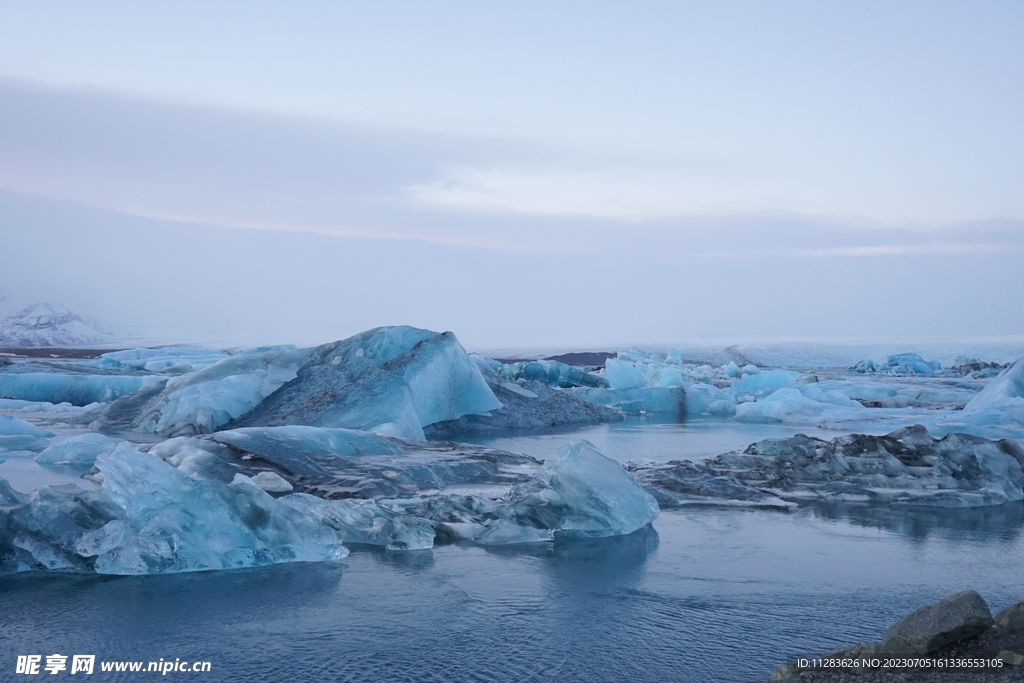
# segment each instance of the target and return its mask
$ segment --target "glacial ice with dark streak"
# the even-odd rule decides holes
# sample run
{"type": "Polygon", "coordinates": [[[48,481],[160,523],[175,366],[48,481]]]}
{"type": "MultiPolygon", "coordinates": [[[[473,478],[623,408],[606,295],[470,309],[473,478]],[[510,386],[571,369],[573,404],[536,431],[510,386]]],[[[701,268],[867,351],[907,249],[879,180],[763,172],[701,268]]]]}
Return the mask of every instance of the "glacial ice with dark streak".
{"type": "Polygon", "coordinates": [[[295,378],[297,371],[309,355],[310,350],[296,350],[292,345],[256,349],[225,358],[195,373],[164,379],[133,396],[126,396],[82,417],[82,422],[91,422],[91,427],[104,432],[132,431],[157,434],[164,437],[212,432],[250,411],[285,383],[295,378]]]}
{"type": "Polygon", "coordinates": [[[512,485],[527,481],[542,463],[532,457],[470,444],[414,441],[353,430],[299,426],[230,429],[201,437],[172,439],[153,446],[148,451],[192,476],[203,479],[229,481],[238,473],[253,476],[266,471],[277,474],[299,491],[327,498],[353,498],[406,497],[460,487],[508,489],[512,485]]]}
{"type": "Polygon", "coordinates": [[[920,425],[901,429],[884,436],[852,434],[827,441],[800,434],[787,439],[767,439],[751,445],[742,452],[730,452],[701,462],[631,463],[626,466],[663,507],[678,507],[693,504],[742,504],[765,507],[785,507],[798,502],[837,501],[886,504],[893,506],[960,508],[992,506],[1024,500],[1024,450],[1013,440],[992,440],[957,432],[937,439],[920,425]]]}
{"type": "MultiPolygon", "coordinates": [[[[518,475],[495,496],[406,488],[404,497],[326,499],[300,491],[275,498],[225,460],[226,470],[184,468],[203,451],[198,442],[214,443],[210,437],[173,439],[160,445],[166,452],[171,441],[180,448],[165,461],[153,454],[138,452],[127,441],[96,457],[95,466],[103,478],[100,491],[86,491],[74,486],[44,486],[26,498],[0,483],[4,506],[0,506],[0,568],[4,573],[37,569],[114,574],[147,574],[247,567],[283,562],[339,559],[348,552],[343,543],[379,545],[396,551],[432,548],[438,533],[446,540],[464,539],[487,545],[546,542],[562,538],[596,538],[629,534],[650,524],[658,517],[659,506],[620,465],[583,440],[564,447],[557,459],[542,466],[524,456],[533,476],[518,475]],[[217,478],[196,478],[201,473],[214,473],[217,478]]],[[[431,476],[448,466],[443,447],[411,454],[431,476]]],[[[379,459],[388,467],[408,454],[350,455],[335,453],[321,458],[370,462],[379,459]]],[[[361,442],[359,433],[339,440],[336,432],[306,440],[343,446],[361,442]]],[[[234,446],[239,463],[255,463],[254,470],[267,464],[234,446]]],[[[237,433],[221,443],[250,439],[261,443],[260,435],[237,433]]],[[[310,455],[310,448],[294,448],[292,454],[310,455]]],[[[476,476],[468,476],[463,483],[481,483],[476,476]]]]}
{"type": "Polygon", "coordinates": [[[135,451],[127,444],[97,458],[96,466],[103,475],[102,489],[91,492],[72,486],[45,486],[33,493],[25,504],[0,512],[0,568],[6,572],[39,569],[94,572],[102,574],[147,574],[247,567],[287,562],[340,559],[347,554],[340,537],[332,527],[277,501],[240,474],[230,484],[195,480],[152,455],[135,451]]]}
{"type": "Polygon", "coordinates": [[[456,419],[468,414],[480,414],[503,407],[482,377],[478,368],[451,332],[438,333],[406,326],[376,328],[341,341],[317,347],[298,371],[297,376],[266,399],[254,410],[233,422],[230,427],[300,425],[356,429],[412,439],[424,439],[423,426],[456,419]]]}
{"type": "Polygon", "coordinates": [[[427,438],[445,438],[458,439],[460,435],[544,429],[555,427],[578,426],[619,421],[624,419],[624,413],[617,408],[582,400],[571,390],[562,390],[551,385],[560,382],[556,377],[575,378],[575,374],[563,373],[562,368],[556,367],[553,376],[547,376],[545,382],[526,377],[539,375],[532,372],[508,371],[509,366],[477,356],[472,356],[484,380],[502,406],[485,414],[467,414],[457,419],[440,422],[423,427],[427,438]]]}

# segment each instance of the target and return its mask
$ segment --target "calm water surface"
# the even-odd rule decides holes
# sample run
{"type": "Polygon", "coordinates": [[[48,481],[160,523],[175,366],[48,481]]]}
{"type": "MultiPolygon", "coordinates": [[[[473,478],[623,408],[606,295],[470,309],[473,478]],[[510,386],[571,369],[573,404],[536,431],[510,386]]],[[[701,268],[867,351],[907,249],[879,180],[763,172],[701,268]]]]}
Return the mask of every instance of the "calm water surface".
{"type": "MultiPolygon", "coordinates": [[[[705,509],[663,513],[653,527],[624,538],[546,547],[499,549],[454,545],[409,554],[356,549],[344,562],[280,566],[246,571],[124,578],[21,575],[0,580],[0,664],[13,672],[16,654],[96,654],[99,659],[199,659],[213,662],[211,674],[168,674],[176,680],[237,681],[745,681],[764,677],[790,653],[815,653],[881,635],[888,624],[917,606],[958,590],[975,588],[997,609],[1024,598],[1022,525],[1024,505],[955,514],[903,513],[857,508],[808,508],[795,513],[705,509]]],[[[159,675],[96,673],[96,680],[156,680],[159,675]]]]}

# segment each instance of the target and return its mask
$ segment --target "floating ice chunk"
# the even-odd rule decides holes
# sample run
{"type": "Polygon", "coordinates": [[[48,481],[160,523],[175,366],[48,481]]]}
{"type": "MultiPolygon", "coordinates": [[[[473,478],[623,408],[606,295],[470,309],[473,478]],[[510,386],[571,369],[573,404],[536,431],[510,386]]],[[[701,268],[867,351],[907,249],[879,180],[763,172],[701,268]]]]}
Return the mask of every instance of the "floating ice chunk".
{"type": "Polygon", "coordinates": [[[768,439],[751,445],[742,453],[731,452],[703,462],[631,465],[640,480],[666,505],[693,503],[704,497],[711,503],[720,497],[748,504],[769,504],[771,497],[792,501],[828,500],[887,503],[893,505],[935,507],[975,507],[999,505],[1024,499],[1023,450],[1012,441],[993,441],[964,434],[951,434],[941,439],[933,438],[921,425],[896,431],[883,437],[853,434],[826,441],[801,435],[786,439],[768,439]]]}
{"type": "Polygon", "coordinates": [[[365,500],[326,500],[306,494],[299,493],[281,497],[280,502],[322,522],[340,532],[346,543],[383,546],[391,550],[419,550],[433,548],[435,531],[429,522],[413,516],[395,512],[373,501],[365,500]]]}
{"type": "Polygon", "coordinates": [[[282,388],[241,421],[237,426],[273,426],[292,424],[357,429],[414,439],[424,439],[424,426],[470,414],[479,414],[498,409],[501,405],[483,378],[478,365],[470,359],[454,335],[448,331],[442,334],[410,327],[385,327],[368,331],[342,341],[318,347],[299,371],[296,379],[282,388]]]}
{"type": "Polygon", "coordinates": [[[49,443],[48,439],[54,435],[24,420],[0,414],[0,452],[9,451],[39,451],[45,448],[49,443]]]}
{"type": "Polygon", "coordinates": [[[726,366],[722,366],[727,376],[731,377],[738,378],[742,376],[743,372],[739,366],[734,361],[730,361],[726,366]]]}
{"type": "Polygon", "coordinates": [[[736,407],[735,418],[740,421],[751,422],[801,422],[824,416],[851,419],[862,413],[865,409],[861,404],[836,391],[823,391],[812,385],[804,385],[799,388],[791,387],[782,388],[757,401],[740,403],[736,407]]]}
{"type": "Polygon", "coordinates": [[[687,411],[686,391],[680,387],[645,387],[628,389],[602,389],[580,388],[570,390],[574,396],[591,403],[614,407],[626,413],[635,414],[645,413],[669,416],[679,420],[685,419],[687,411]]]}
{"type": "Polygon", "coordinates": [[[851,373],[869,374],[874,373],[881,372],[882,366],[874,361],[869,359],[865,359],[857,363],[854,367],[850,368],[851,373]]]}
{"type": "Polygon", "coordinates": [[[549,360],[534,361],[513,363],[500,368],[500,375],[511,383],[521,379],[543,382],[541,383],[562,388],[577,387],[608,387],[608,380],[598,375],[578,369],[561,362],[549,360]]]}
{"type": "Polygon", "coordinates": [[[965,407],[966,412],[1005,405],[1016,400],[1024,399],[1024,359],[1020,359],[1004,370],[984,387],[965,407]]]}
{"type": "Polygon", "coordinates": [[[634,364],[622,359],[616,359],[608,358],[605,363],[606,376],[611,389],[631,389],[643,387],[647,385],[647,379],[643,372],[636,368],[634,364]]]}
{"type": "Polygon", "coordinates": [[[328,454],[332,456],[397,455],[404,452],[402,441],[371,433],[346,429],[320,428],[297,425],[291,426],[260,428],[244,428],[219,432],[209,438],[248,453],[263,454],[278,453],[276,457],[290,460],[315,453],[328,454]]]}
{"type": "Polygon", "coordinates": [[[28,401],[20,399],[0,399],[0,410],[16,411],[30,413],[83,413],[98,407],[98,403],[89,404],[84,406],[76,406],[66,402],[57,404],[46,402],[28,401]]]}
{"type": "Polygon", "coordinates": [[[686,461],[672,461],[668,463],[627,463],[626,468],[657,501],[661,509],[679,508],[691,505],[719,505],[790,509],[796,507],[796,503],[786,501],[774,494],[744,483],[725,471],[715,471],[701,463],[686,461]]]}
{"type": "Polygon", "coordinates": [[[122,447],[99,458],[97,465],[104,475],[103,489],[95,493],[45,487],[39,490],[29,503],[8,513],[11,553],[29,567],[70,570],[87,569],[104,574],[148,574],[257,566],[281,562],[338,559],[347,553],[333,529],[276,501],[241,474],[229,485],[195,481],[155,457],[122,447]]]}
{"type": "Polygon", "coordinates": [[[826,410],[827,406],[802,395],[800,391],[791,387],[779,389],[759,401],[744,402],[737,405],[735,416],[737,420],[748,422],[790,422],[797,418],[820,416],[826,410]]]}
{"type": "Polygon", "coordinates": [[[391,498],[433,493],[455,486],[496,487],[503,493],[511,486],[528,480],[540,463],[531,457],[467,444],[416,442],[352,430],[298,426],[231,429],[202,437],[172,439],[152,447],[149,451],[193,478],[229,482],[238,471],[251,477],[270,468],[300,491],[327,497],[391,498]]]}
{"type": "Polygon", "coordinates": [[[270,471],[263,471],[251,477],[251,481],[261,489],[269,493],[284,493],[291,492],[294,487],[277,473],[270,471]]]}
{"type": "Polygon", "coordinates": [[[577,390],[559,390],[537,381],[520,380],[515,383],[502,380],[500,376],[492,372],[485,372],[483,377],[502,406],[484,415],[468,414],[456,420],[440,422],[424,427],[424,433],[430,438],[457,438],[461,435],[467,434],[540,429],[573,425],[585,425],[624,420],[624,414],[616,408],[595,404],[582,400],[573,393],[577,390]]]}
{"type": "Polygon", "coordinates": [[[736,406],[733,396],[709,384],[695,383],[686,385],[685,390],[687,416],[713,415],[729,417],[735,414],[736,406]]]}
{"type": "Polygon", "coordinates": [[[960,432],[993,439],[1016,439],[1024,444],[1024,399],[1012,398],[1003,403],[985,408],[957,411],[951,413],[938,421],[934,432],[939,435],[960,432]]]}
{"type": "Polygon", "coordinates": [[[760,373],[762,371],[756,365],[750,364],[742,366],[741,370],[744,375],[755,375],[760,373]]]}
{"type": "Polygon", "coordinates": [[[561,536],[594,538],[629,534],[653,522],[659,515],[658,503],[616,462],[587,441],[577,440],[563,447],[555,461],[545,465],[531,482],[514,487],[506,500],[511,510],[507,524],[499,524],[478,540],[483,543],[515,543],[527,538],[532,542],[549,531],[552,538],[561,536]],[[521,528],[520,533],[511,528],[511,524],[521,528]]]}
{"type": "Polygon", "coordinates": [[[133,430],[169,436],[212,432],[248,412],[285,383],[295,378],[298,370],[309,354],[310,350],[296,350],[292,345],[257,349],[226,358],[195,373],[161,380],[161,384],[134,397],[126,397],[103,408],[92,426],[102,430],[133,430]]]}
{"type": "Polygon", "coordinates": [[[823,404],[858,410],[862,408],[862,404],[851,398],[841,391],[832,388],[821,383],[812,383],[810,384],[801,384],[795,387],[799,392],[804,397],[823,404]]]}
{"type": "Polygon", "coordinates": [[[1010,364],[1003,365],[996,362],[986,362],[974,357],[957,356],[950,371],[954,374],[965,377],[978,378],[984,378],[995,377],[1010,364]]]}
{"type": "Polygon", "coordinates": [[[682,373],[678,370],[671,368],[661,368],[658,372],[654,386],[662,388],[683,387],[685,383],[682,373]]]}
{"type": "Polygon", "coordinates": [[[941,364],[937,361],[925,361],[918,353],[903,353],[899,354],[891,355],[887,358],[886,367],[886,371],[901,374],[912,374],[927,375],[936,373],[941,370],[941,364]]]}
{"type": "Polygon", "coordinates": [[[216,350],[186,347],[164,347],[155,349],[141,348],[105,353],[98,359],[89,363],[93,367],[118,371],[143,371],[153,373],[185,373],[200,370],[228,357],[226,353],[216,350]]]}
{"type": "Polygon", "coordinates": [[[86,531],[95,531],[124,512],[103,491],[87,491],[71,486],[43,486],[32,493],[22,505],[1,514],[6,517],[6,523],[0,527],[0,572],[9,573],[34,569],[64,571],[92,571],[91,562],[76,552],[75,544],[86,531]]]}
{"type": "Polygon", "coordinates": [[[23,505],[27,499],[25,495],[13,489],[6,479],[0,477],[0,507],[10,507],[23,505]]]}
{"type": "Polygon", "coordinates": [[[88,492],[73,486],[44,486],[30,496],[27,502],[6,512],[6,522],[0,532],[0,566],[5,571],[42,569],[120,574],[145,574],[256,566],[280,562],[336,559],[348,554],[336,532],[328,526],[279,503],[240,474],[229,484],[196,481],[155,457],[122,446],[98,458],[97,466],[104,475],[102,490],[88,492]]]}
{"type": "Polygon", "coordinates": [[[128,442],[99,434],[89,433],[68,438],[51,445],[36,456],[35,461],[40,465],[50,470],[70,475],[84,475],[95,465],[97,457],[103,454],[111,452],[119,446],[128,442]]]}
{"type": "Polygon", "coordinates": [[[92,375],[78,375],[38,372],[0,374],[0,397],[55,404],[68,403],[77,406],[83,406],[94,403],[110,402],[120,397],[136,393],[145,386],[157,382],[160,378],[149,376],[92,375]]]}
{"type": "Polygon", "coordinates": [[[53,434],[36,426],[29,422],[21,419],[0,414],[0,436],[28,436],[44,438],[52,437],[53,434]]]}
{"type": "Polygon", "coordinates": [[[800,373],[792,371],[780,370],[772,370],[747,376],[731,386],[729,390],[734,396],[751,395],[757,399],[767,396],[780,389],[791,387],[800,377],[800,373]]]}

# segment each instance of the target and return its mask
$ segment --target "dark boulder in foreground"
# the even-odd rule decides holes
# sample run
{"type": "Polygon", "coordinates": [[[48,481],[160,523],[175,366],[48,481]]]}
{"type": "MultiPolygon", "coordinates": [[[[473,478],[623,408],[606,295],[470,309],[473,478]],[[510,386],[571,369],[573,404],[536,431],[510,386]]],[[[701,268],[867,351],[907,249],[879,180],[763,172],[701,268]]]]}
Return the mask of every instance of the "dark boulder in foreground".
{"type": "Polygon", "coordinates": [[[921,607],[896,623],[887,630],[882,642],[882,650],[887,653],[903,655],[921,655],[930,653],[942,647],[983,633],[993,625],[993,617],[984,599],[976,591],[964,591],[947,597],[934,604],[921,607]]]}
{"type": "Polygon", "coordinates": [[[977,592],[968,590],[948,596],[937,602],[917,609],[890,627],[881,642],[862,643],[814,657],[808,657],[776,667],[770,680],[788,683],[835,683],[842,681],[873,683],[884,681],[926,682],[935,681],[989,681],[1020,680],[1023,676],[1015,670],[1024,660],[1017,652],[1024,650],[1024,633],[1008,633],[993,627],[993,618],[985,601],[977,592]],[[816,667],[816,661],[831,660],[830,666],[816,667]]]}

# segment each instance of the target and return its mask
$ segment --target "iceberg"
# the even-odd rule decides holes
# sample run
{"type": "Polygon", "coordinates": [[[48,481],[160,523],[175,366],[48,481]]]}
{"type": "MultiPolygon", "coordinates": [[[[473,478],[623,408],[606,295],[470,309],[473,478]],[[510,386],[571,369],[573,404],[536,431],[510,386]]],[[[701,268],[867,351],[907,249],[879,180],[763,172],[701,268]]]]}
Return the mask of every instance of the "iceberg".
{"type": "Polygon", "coordinates": [[[686,411],[687,416],[713,416],[730,417],[735,414],[736,404],[733,396],[712,385],[703,383],[694,383],[685,385],[686,411]]]}
{"type": "Polygon", "coordinates": [[[281,503],[320,521],[338,531],[349,544],[382,546],[390,550],[420,550],[433,548],[435,533],[433,526],[424,519],[394,511],[373,501],[365,500],[326,500],[302,493],[286,496],[280,499],[281,503]]]}
{"type": "Polygon", "coordinates": [[[618,462],[606,456],[592,444],[584,440],[577,440],[561,448],[556,461],[545,465],[530,482],[514,487],[506,499],[512,512],[509,520],[524,529],[550,530],[554,537],[596,538],[629,534],[651,524],[658,516],[660,511],[657,503],[623,468],[618,462]]]}
{"type": "Polygon", "coordinates": [[[452,495],[427,499],[406,510],[418,517],[431,520],[440,538],[447,540],[468,540],[484,545],[504,545],[546,542],[577,538],[602,538],[630,534],[651,524],[659,515],[658,503],[616,461],[609,458],[587,441],[577,440],[563,447],[556,459],[544,465],[530,481],[514,487],[503,497],[496,500],[473,495],[452,495]]]}
{"type": "Polygon", "coordinates": [[[91,493],[72,486],[44,487],[33,493],[27,503],[2,513],[6,521],[0,528],[0,567],[7,572],[34,569],[95,572],[102,574],[148,574],[248,567],[284,562],[340,559],[348,553],[334,529],[277,501],[240,474],[229,484],[194,480],[155,457],[123,446],[99,457],[95,466],[104,474],[102,489],[91,493]]]}
{"type": "Polygon", "coordinates": [[[296,377],[271,395],[232,427],[298,425],[349,428],[414,439],[424,439],[423,426],[498,409],[501,405],[481,375],[478,365],[470,359],[454,335],[448,331],[442,334],[410,327],[384,327],[364,332],[345,340],[317,347],[298,371],[296,377]]]}
{"type": "Polygon", "coordinates": [[[224,359],[194,373],[168,378],[162,378],[135,396],[128,396],[103,407],[95,414],[86,415],[94,429],[107,432],[129,431],[158,434],[165,437],[213,432],[250,411],[279,388],[296,377],[299,368],[309,355],[310,350],[297,350],[291,345],[250,350],[224,359]]]}
{"type": "Polygon", "coordinates": [[[759,400],[781,389],[792,387],[800,377],[800,373],[794,371],[780,370],[772,370],[747,376],[733,384],[727,391],[738,398],[744,396],[749,396],[759,400]]]}
{"type": "Polygon", "coordinates": [[[146,386],[161,381],[159,377],[86,374],[64,374],[40,372],[0,374],[0,397],[35,402],[42,402],[54,404],[69,403],[75,406],[84,406],[95,403],[111,402],[118,398],[136,393],[146,386]]]}
{"type": "Polygon", "coordinates": [[[605,370],[608,383],[611,389],[633,389],[647,386],[647,377],[632,363],[621,358],[616,359],[608,358],[605,363],[605,370]]]}
{"type": "Polygon", "coordinates": [[[18,399],[0,399],[0,411],[15,411],[27,413],[49,413],[82,414],[99,406],[95,403],[82,406],[75,406],[69,403],[63,403],[55,404],[48,402],[41,402],[29,401],[18,399]]]}
{"type": "Polygon", "coordinates": [[[603,377],[554,360],[537,360],[539,361],[518,362],[503,366],[500,370],[501,377],[507,381],[512,382],[522,379],[529,381],[537,381],[552,386],[561,388],[582,387],[609,387],[609,381],[603,377]]]}
{"type": "Polygon", "coordinates": [[[1024,359],[1019,359],[993,379],[965,406],[965,410],[970,411],[978,410],[1006,405],[1011,403],[1024,402],[1024,359]]]}
{"type": "Polygon", "coordinates": [[[272,472],[298,491],[326,498],[399,498],[430,494],[459,487],[506,491],[513,485],[527,481],[541,463],[531,457],[479,446],[441,442],[419,442],[354,430],[300,426],[230,429],[201,437],[171,439],[150,448],[149,453],[164,460],[189,476],[204,480],[228,482],[238,473],[254,478],[262,472],[272,472]]]}
{"type": "Polygon", "coordinates": [[[141,372],[167,374],[177,374],[190,373],[204,368],[228,357],[228,354],[221,351],[207,349],[186,347],[163,347],[158,349],[141,348],[105,353],[98,359],[89,363],[91,367],[118,372],[141,372]]]}
{"type": "Polygon", "coordinates": [[[875,373],[882,373],[900,375],[932,375],[941,372],[941,364],[937,361],[925,361],[921,355],[916,353],[902,353],[889,356],[884,364],[868,359],[858,362],[854,367],[850,368],[850,372],[862,374],[875,373]]]}
{"type": "Polygon", "coordinates": [[[927,375],[936,373],[941,370],[941,364],[937,361],[925,361],[922,356],[916,353],[903,353],[888,356],[886,363],[886,370],[889,372],[908,375],[910,374],[927,375]]]}
{"type": "Polygon", "coordinates": [[[919,425],[881,436],[854,434],[826,441],[800,434],[789,439],[769,439],[750,445],[743,453],[730,452],[702,462],[632,463],[628,467],[638,479],[666,507],[697,502],[775,505],[774,500],[797,502],[824,501],[870,502],[899,506],[960,508],[992,506],[1024,500],[1024,450],[1012,440],[992,440],[956,432],[937,439],[919,425]]]}
{"type": "MultiPolygon", "coordinates": [[[[566,446],[555,460],[542,466],[526,456],[507,455],[522,466],[513,486],[506,480],[501,497],[491,498],[475,493],[439,493],[401,486],[405,477],[418,467],[426,473],[433,462],[453,467],[468,459],[450,443],[419,451],[416,444],[371,434],[302,427],[286,427],[236,433],[220,440],[223,452],[216,452],[216,435],[174,438],[157,445],[162,454],[140,452],[124,441],[94,458],[103,483],[99,491],[87,491],[75,485],[44,486],[25,497],[0,480],[0,571],[50,570],[120,574],[148,574],[248,567],[284,562],[333,560],[348,554],[343,542],[382,546],[396,551],[432,548],[437,536],[449,541],[463,538],[488,545],[627,535],[648,526],[659,514],[658,504],[619,464],[582,440],[566,446]],[[340,461],[342,470],[356,460],[369,473],[377,462],[381,479],[397,481],[402,496],[331,499],[310,495],[309,489],[272,496],[257,483],[281,489],[285,479],[264,456],[274,456],[293,467],[290,479],[301,482],[304,473],[320,467],[332,478],[331,460],[340,461]],[[180,466],[196,460],[199,449],[211,445],[228,470],[207,479],[180,466]],[[314,453],[317,447],[335,445],[357,451],[375,444],[391,449],[401,447],[403,454],[350,455],[314,453]],[[291,456],[276,454],[275,445],[292,442],[291,456]],[[259,454],[237,448],[237,442],[268,449],[259,454]],[[251,478],[243,472],[257,470],[251,478]]],[[[480,448],[481,461],[500,459],[501,452],[480,448]]],[[[348,494],[381,493],[363,488],[348,494]]],[[[93,440],[94,447],[113,445],[93,440]]],[[[423,480],[418,487],[438,483],[423,480]]]]}
{"type": "Polygon", "coordinates": [[[0,414],[0,452],[7,451],[39,451],[45,448],[53,434],[21,419],[0,414]]]}
{"type": "Polygon", "coordinates": [[[122,440],[94,433],[89,433],[64,439],[47,447],[34,458],[38,464],[50,470],[65,474],[79,476],[87,473],[94,467],[99,456],[111,452],[126,442],[122,440]]]}
{"type": "Polygon", "coordinates": [[[0,414],[0,436],[27,436],[45,438],[53,437],[53,434],[36,426],[29,422],[22,419],[0,414]]]}
{"type": "Polygon", "coordinates": [[[679,421],[684,420],[687,414],[687,401],[686,390],[681,387],[643,387],[627,389],[602,389],[580,388],[571,390],[572,395],[590,403],[613,407],[629,414],[647,414],[667,416],[679,421]]]}
{"type": "Polygon", "coordinates": [[[825,417],[836,419],[849,419],[859,417],[865,410],[863,405],[839,392],[823,391],[812,385],[806,385],[799,388],[787,387],[779,389],[759,400],[740,403],[735,408],[735,418],[740,421],[751,422],[780,422],[795,423],[825,417]]]}
{"type": "Polygon", "coordinates": [[[1007,368],[1010,364],[1003,365],[996,362],[990,362],[982,361],[974,357],[957,356],[951,368],[951,372],[955,375],[977,379],[994,377],[1007,368]]]}
{"type": "Polygon", "coordinates": [[[423,427],[425,436],[432,439],[453,438],[468,434],[531,430],[577,425],[596,424],[624,420],[623,412],[615,408],[598,405],[582,400],[571,390],[560,390],[539,381],[520,378],[514,382],[506,380],[501,373],[503,365],[495,368],[484,362],[477,360],[483,378],[502,406],[485,414],[467,414],[456,420],[444,421],[423,427]]]}

